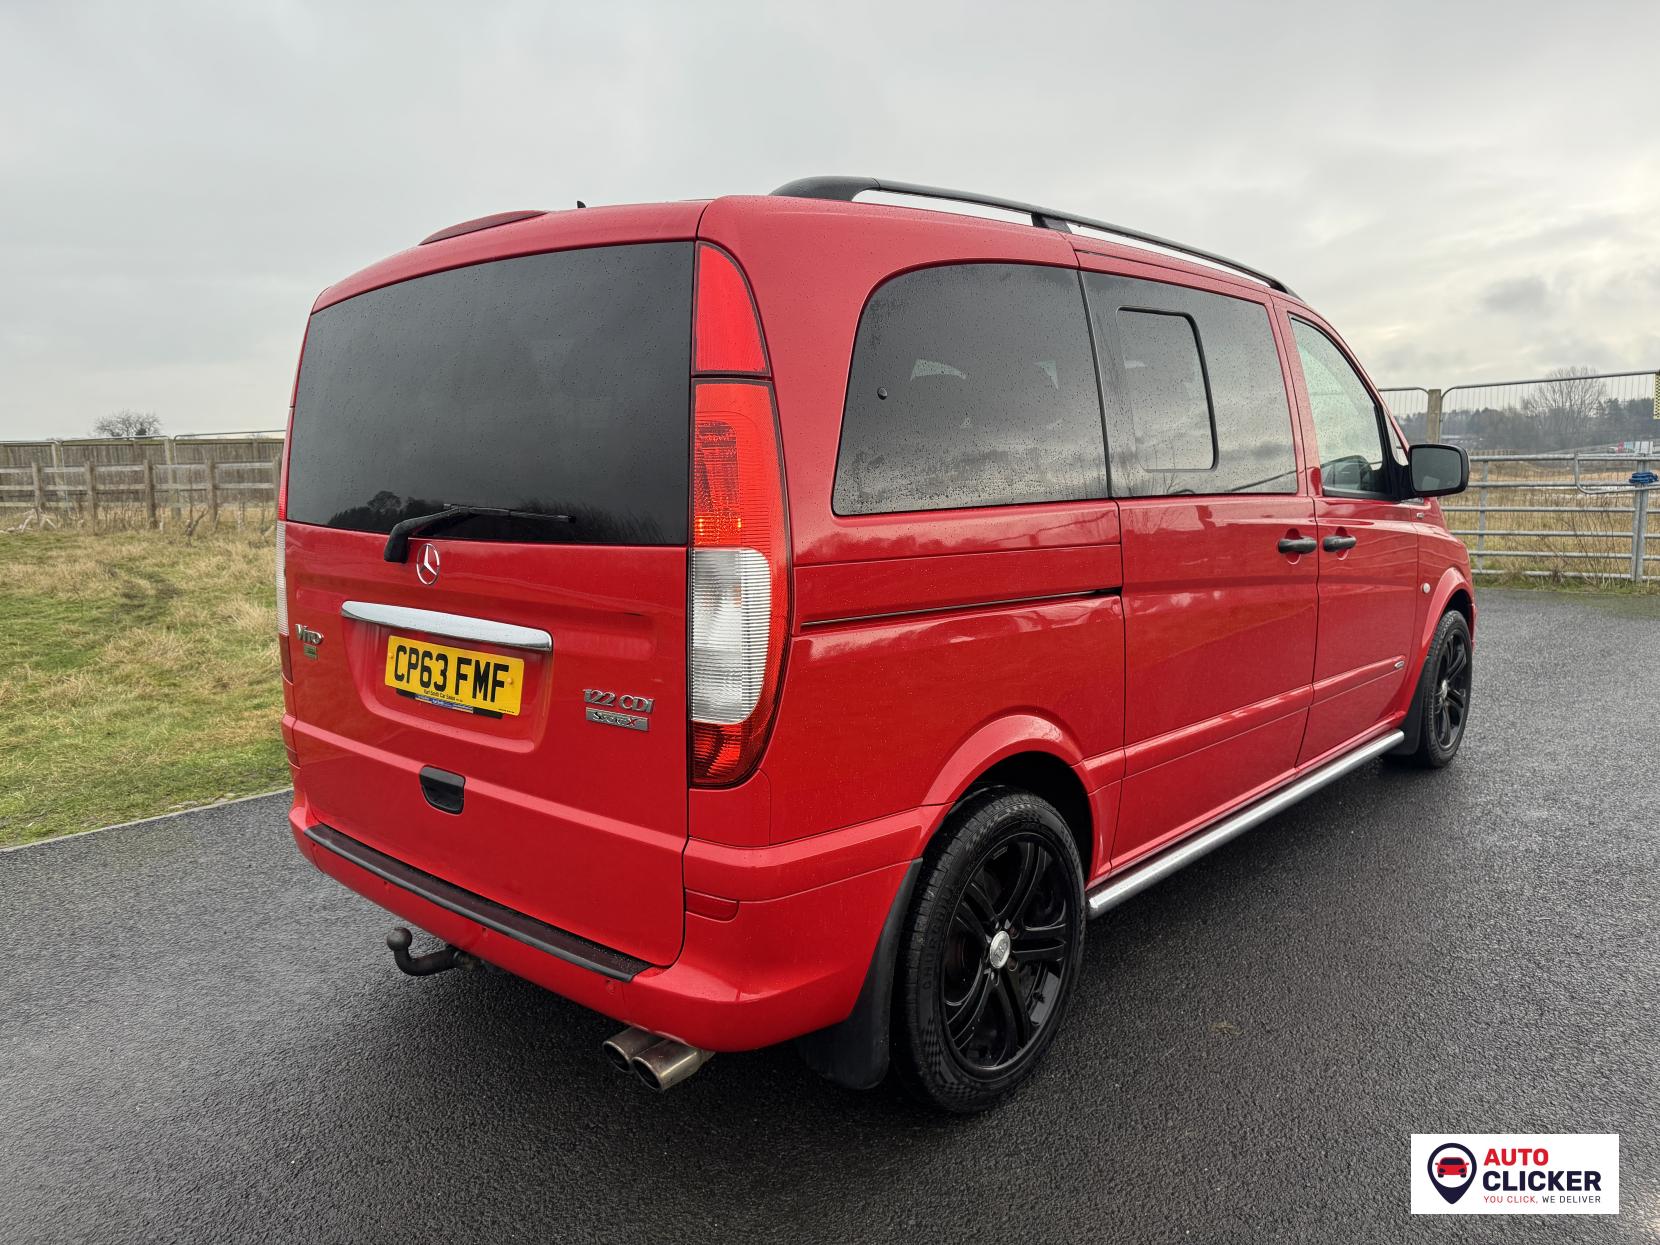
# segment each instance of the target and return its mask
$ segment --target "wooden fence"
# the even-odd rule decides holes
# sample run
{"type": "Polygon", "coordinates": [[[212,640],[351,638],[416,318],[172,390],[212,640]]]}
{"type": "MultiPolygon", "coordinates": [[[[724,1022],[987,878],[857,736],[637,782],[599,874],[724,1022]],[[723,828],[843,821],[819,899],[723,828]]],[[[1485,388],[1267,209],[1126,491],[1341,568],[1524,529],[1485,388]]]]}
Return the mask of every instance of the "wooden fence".
{"type": "Polygon", "coordinates": [[[133,439],[92,438],[27,441],[0,441],[0,468],[27,468],[37,463],[44,468],[82,467],[89,462],[98,465],[136,465],[147,461],[162,465],[215,462],[271,462],[280,460],[283,435],[280,431],[266,433],[198,435],[133,439]]]}
{"type": "MultiPolygon", "coordinates": [[[[58,461],[43,463],[33,454],[25,464],[0,466],[0,526],[15,528],[49,527],[70,521],[92,526],[216,525],[229,514],[238,521],[265,520],[274,511],[280,470],[281,437],[273,440],[116,442],[45,442],[58,450],[58,461]],[[105,461],[113,449],[126,452],[130,461],[105,461]]],[[[4,448],[16,451],[16,442],[4,448]]]]}

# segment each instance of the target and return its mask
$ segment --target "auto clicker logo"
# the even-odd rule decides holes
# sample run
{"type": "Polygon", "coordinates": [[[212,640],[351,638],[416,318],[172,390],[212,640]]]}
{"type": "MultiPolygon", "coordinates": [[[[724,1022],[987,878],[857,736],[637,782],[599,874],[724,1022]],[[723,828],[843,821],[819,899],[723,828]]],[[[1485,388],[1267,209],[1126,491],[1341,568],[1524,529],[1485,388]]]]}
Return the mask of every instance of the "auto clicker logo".
{"type": "Polygon", "coordinates": [[[1473,1151],[1459,1142],[1448,1142],[1436,1148],[1429,1157],[1428,1170],[1432,1185],[1449,1204],[1456,1203],[1475,1183],[1477,1164],[1473,1151]]]}
{"type": "Polygon", "coordinates": [[[1412,1214],[1504,1215],[1619,1214],[1619,1134],[1493,1134],[1467,1133],[1410,1135],[1410,1206],[1412,1214]]]}

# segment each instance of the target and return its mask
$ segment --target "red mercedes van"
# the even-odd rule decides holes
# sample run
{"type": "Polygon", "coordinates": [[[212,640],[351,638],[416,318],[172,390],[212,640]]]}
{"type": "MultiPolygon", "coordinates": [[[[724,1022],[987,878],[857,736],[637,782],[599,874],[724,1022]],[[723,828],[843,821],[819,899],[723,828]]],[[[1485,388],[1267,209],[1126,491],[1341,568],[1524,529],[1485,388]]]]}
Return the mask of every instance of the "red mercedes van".
{"type": "Polygon", "coordinates": [[[956,1112],[983,1109],[1029,1076],[1053,1039],[1077,980],[1086,919],[1384,753],[1439,767],[1458,751],[1470,706],[1474,608],[1467,557],[1433,498],[1465,488],[1469,463],[1458,447],[1407,444],[1336,331],[1277,280],[1216,255],[1062,211],[930,187],[831,176],[795,182],[768,196],[493,216],[450,228],[325,290],[311,312],[295,388],[278,526],[278,594],[295,841],[314,865],[440,942],[419,956],[402,926],[388,938],[399,967],[418,975],[483,960],[627,1025],[606,1047],[616,1063],[667,1089],[717,1053],[797,1040],[810,1066],[844,1086],[869,1087],[892,1071],[928,1103],[956,1112]]]}

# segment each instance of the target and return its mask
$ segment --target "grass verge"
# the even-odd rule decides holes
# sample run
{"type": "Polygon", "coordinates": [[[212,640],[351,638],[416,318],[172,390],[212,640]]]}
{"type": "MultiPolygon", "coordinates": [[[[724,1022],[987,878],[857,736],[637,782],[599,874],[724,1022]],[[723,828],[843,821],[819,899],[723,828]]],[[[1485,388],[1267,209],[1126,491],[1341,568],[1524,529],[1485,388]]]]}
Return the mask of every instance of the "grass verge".
{"type": "Polygon", "coordinates": [[[1573,593],[1595,596],[1646,597],[1660,596],[1660,580],[1650,578],[1639,582],[1617,577],[1583,578],[1550,573],[1529,576],[1521,573],[1512,572],[1479,571],[1472,574],[1478,592],[1484,587],[1573,593]]]}
{"type": "Polygon", "coordinates": [[[289,777],[278,725],[282,700],[275,633],[271,535],[249,528],[194,535],[143,531],[97,533],[69,528],[0,534],[0,847],[282,787],[289,777]]]}

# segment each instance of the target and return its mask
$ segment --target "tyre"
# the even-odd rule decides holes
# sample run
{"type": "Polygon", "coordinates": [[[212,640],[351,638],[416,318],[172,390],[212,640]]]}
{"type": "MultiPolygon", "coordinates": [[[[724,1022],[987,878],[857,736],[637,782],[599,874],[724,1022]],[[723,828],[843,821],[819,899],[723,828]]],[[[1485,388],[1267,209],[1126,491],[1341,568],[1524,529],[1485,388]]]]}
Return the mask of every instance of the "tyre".
{"type": "Polygon", "coordinates": [[[973,793],[954,810],[926,854],[900,950],[893,1011],[893,1065],[900,1079],[921,1101],[952,1112],[971,1113],[987,1109],[1026,1080],[1036,1068],[1059,1028],[1080,970],[1085,916],[1082,867],[1072,833],[1053,806],[1029,792],[1002,786],[973,793]]]}
{"type": "Polygon", "coordinates": [[[1450,611],[1441,618],[1428,650],[1411,711],[1418,715],[1418,740],[1416,748],[1401,758],[1409,763],[1425,768],[1441,768],[1453,761],[1464,736],[1471,704],[1473,653],[1468,624],[1461,613],[1450,611]]]}

